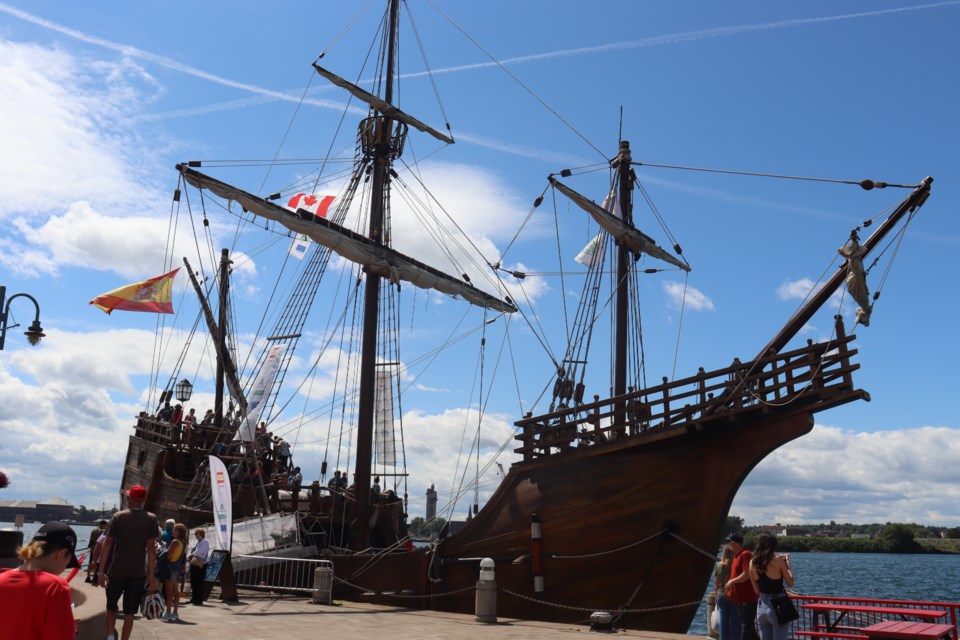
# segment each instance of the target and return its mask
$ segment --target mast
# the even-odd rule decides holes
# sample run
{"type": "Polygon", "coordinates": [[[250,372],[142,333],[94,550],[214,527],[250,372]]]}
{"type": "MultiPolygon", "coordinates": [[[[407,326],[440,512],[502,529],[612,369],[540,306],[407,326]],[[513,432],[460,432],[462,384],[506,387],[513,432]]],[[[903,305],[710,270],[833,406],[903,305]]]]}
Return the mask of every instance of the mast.
{"type": "MultiPolygon", "coordinates": [[[[755,359],[779,352],[803,327],[841,285],[845,280],[848,270],[846,262],[834,274],[791,318],[786,324],[757,355],[755,359]]],[[[933,178],[928,176],[916,188],[861,246],[869,253],[896,225],[903,216],[921,207],[929,196],[933,178]]]]}
{"type": "MultiPolygon", "coordinates": [[[[228,299],[229,279],[228,271],[230,262],[228,249],[224,248],[221,254],[218,320],[219,330],[217,338],[217,354],[226,354],[227,301],[228,299]]],[[[224,361],[223,357],[218,357],[216,369],[215,404],[214,412],[215,416],[215,423],[219,429],[223,427],[224,368],[224,361]]]]}
{"type": "MultiPolygon", "coordinates": [[[[628,333],[630,253],[625,243],[619,242],[617,248],[614,369],[614,382],[613,397],[619,397],[626,393],[628,333]]],[[[630,146],[628,141],[620,140],[618,155],[615,162],[619,176],[618,206],[624,223],[632,226],[632,179],[630,146]]],[[[620,400],[615,407],[615,420],[619,429],[623,429],[625,421],[624,403],[620,400]]]]}
{"type": "MultiPolygon", "coordinates": [[[[223,362],[226,387],[230,390],[231,397],[235,399],[240,409],[246,412],[247,403],[241,388],[236,365],[229,353],[225,348],[217,353],[218,361],[223,362]]],[[[210,334],[217,347],[221,347],[219,337],[221,332],[214,319],[213,314],[208,302],[188,260],[184,257],[183,261],[186,267],[187,273],[197,295],[210,334]]]]}
{"type": "MultiPolygon", "coordinates": [[[[370,490],[378,344],[380,276],[369,271],[366,276],[364,307],[357,434],[357,455],[355,463],[355,498],[362,512],[370,505],[370,490]]],[[[384,223],[386,199],[390,186],[390,172],[395,151],[393,147],[393,120],[376,110],[370,125],[376,138],[373,150],[373,168],[369,235],[370,239],[381,244],[385,243],[384,223]]],[[[392,104],[393,93],[396,35],[398,16],[398,0],[390,0],[389,25],[384,101],[392,104]]],[[[367,548],[369,535],[363,518],[353,542],[360,549],[367,548]]]]}

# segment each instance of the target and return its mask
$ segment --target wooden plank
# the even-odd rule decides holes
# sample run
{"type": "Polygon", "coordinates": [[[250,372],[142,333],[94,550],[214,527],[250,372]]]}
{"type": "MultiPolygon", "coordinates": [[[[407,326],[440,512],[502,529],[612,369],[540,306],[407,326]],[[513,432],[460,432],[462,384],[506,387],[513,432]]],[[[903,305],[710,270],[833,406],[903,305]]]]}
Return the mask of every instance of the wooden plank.
{"type": "Polygon", "coordinates": [[[933,640],[944,637],[950,637],[954,631],[954,625],[922,622],[896,621],[891,620],[864,627],[864,632],[871,638],[895,638],[911,640],[933,640]]]}

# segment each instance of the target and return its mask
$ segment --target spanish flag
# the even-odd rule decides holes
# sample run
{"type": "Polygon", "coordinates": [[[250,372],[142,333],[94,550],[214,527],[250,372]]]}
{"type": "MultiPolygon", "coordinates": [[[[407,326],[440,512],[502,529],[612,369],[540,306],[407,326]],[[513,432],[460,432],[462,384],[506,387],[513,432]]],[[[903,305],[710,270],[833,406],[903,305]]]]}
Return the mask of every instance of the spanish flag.
{"type": "Polygon", "coordinates": [[[149,279],[145,281],[127,285],[95,297],[89,304],[99,307],[109,315],[114,310],[119,310],[162,313],[173,314],[173,310],[171,298],[173,280],[179,268],[168,273],[149,279]]]}

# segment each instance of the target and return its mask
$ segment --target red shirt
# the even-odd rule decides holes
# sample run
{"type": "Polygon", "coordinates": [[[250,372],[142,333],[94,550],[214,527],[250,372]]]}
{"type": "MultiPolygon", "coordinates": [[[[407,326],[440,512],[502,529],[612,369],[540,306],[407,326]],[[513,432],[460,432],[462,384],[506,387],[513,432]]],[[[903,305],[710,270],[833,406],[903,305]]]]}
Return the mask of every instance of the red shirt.
{"type": "MultiPolygon", "coordinates": [[[[754,590],[752,583],[749,578],[744,581],[733,585],[731,597],[734,603],[738,605],[758,602],[758,596],[754,590]]],[[[747,549],[742,549],[734,558],[731,566],[730,579],[736,579],[740,574],[749,573],[749,565],[752,558],[752,552],[747,549]]]]}
{"type": "Polygon", "coordinates": [[[72,613],[70,587],[62,577],[43,571],[22,571],[11,569],[0,569],[0,618],[3,622],[3,637],[43,640],[73,640],[76,634],[76,625],[72,613]]]}

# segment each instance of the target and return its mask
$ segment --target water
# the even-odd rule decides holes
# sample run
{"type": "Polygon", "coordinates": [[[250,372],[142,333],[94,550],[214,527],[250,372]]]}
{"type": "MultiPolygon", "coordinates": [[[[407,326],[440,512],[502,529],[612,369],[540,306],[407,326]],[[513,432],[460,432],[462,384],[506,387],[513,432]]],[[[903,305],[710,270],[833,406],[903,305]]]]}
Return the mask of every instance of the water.
{"type": "MultiPolygon", "coordinates": [[[[904,555],[882,554],[816,553],[790,553],[791,564],[794,569],[796,582],[792,590],[805,595],[831,595],[836,596],[952,602],[960,602],[960,555],[904,555]]],[[[706,633],[706,606],[704,602],[687,633],[702,635],[706,633]]]]}
{"type": "MultiPolygon", "coordinates": [[[[78,537],[76,554],[78,558],[86,550],[91,531],[97,526],[74,524],[70,524],[71,527],[78,537]]],[[[24,544],[28,543],[36,532],[44,523],[25,523],[21,530],[23,531],[23,540],[24,544]]],[[[0,529],[14,529],[14,522],[0,522],[0,529]]],[[[83,562],[83,566],[86,567],[89,560],[89,552],[83,562]]]]}

